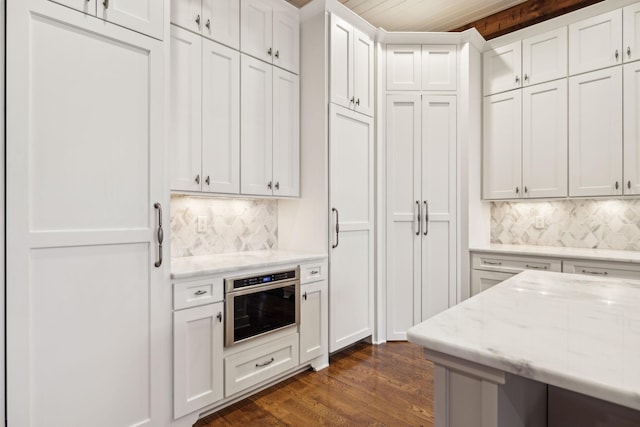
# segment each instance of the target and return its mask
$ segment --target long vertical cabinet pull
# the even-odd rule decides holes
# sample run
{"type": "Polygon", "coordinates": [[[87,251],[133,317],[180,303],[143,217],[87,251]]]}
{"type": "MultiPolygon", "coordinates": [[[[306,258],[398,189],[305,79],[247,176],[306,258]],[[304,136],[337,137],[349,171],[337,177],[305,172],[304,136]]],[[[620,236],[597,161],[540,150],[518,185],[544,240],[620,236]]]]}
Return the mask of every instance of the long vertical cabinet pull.
{"type": "Polygon", "coordinates": [[[417,211],[417,227],[416,236],[418,236],[420,235],[421,227],[421,210],[419,201],[416,201],[417,211]]]}
{"type": "Polygon", "coordinates": [[[162,209],[161,204],[157,202],[154,205],[155,209],[158,210],[158,228],[157,232],[158,248],[158,257],[159,255],[158,261],[156,261],[154,265],[158,268],[162,265],[163,257],[163,241],[164,235],[163,237],[162,218],[162,209]]]}
{"type": "Polygon", "coordinates": [[[424,215],[425,221],[424,219],[425,227],[424,236],[426,236],[428,235],[428,231],[429,211],[428,203],[425,199],[424,203],[425,209],[425,217],[424,215]]]}
{"type": "Polygon", "coordinates": [[[333,249],[337,248],[339,244],[339,212],[336,208],[332,208],[332,212],[335,212],[336,214],[336,223],[335,227],[336,237],[336,243],[333,245],[332,246],[333,249]]]}

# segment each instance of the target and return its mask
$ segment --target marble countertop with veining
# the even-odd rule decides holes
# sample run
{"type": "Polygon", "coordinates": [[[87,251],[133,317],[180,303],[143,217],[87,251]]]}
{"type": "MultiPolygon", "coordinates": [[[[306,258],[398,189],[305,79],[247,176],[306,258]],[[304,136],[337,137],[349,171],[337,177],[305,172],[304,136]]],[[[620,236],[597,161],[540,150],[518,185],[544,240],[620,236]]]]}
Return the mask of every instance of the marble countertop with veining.
{"type": "Polygon", "coordinates": [[[573,274],[533,271],[525,271],[409,329],[408,340],[429,349],[618,404],[640,410],[640,281],[586,276],[573,274]]]}
{"type": "Polygon", "coordinates": [[[304,252],[281,250],[259,250],[231,253],[174,258],[171,261],[171,279],[178,279],[193,278],[201,276],[259,268],[277,266],[287,264],[291,264],[324,259],[327,258],[327,254],[304,253],[304,252]]]}
{"type": "Polygon", "coordinates": [[[586,259],[602,261],[633,262],[640,262],[640,251],[635,251],[604,249],[580,248],[576,248],[552,246],[514,245],[508,244],[491,244],[487,245],[470,247],[470,252],[479,252],[503,254],[519,255],[543,256],[567,259],[586,259]]]}

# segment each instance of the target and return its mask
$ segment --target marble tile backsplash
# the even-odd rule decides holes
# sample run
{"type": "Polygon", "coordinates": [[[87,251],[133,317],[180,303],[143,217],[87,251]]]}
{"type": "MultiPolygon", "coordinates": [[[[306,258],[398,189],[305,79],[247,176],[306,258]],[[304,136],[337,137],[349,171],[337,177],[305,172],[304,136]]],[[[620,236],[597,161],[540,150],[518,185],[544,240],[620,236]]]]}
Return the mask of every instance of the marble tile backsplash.
{"type": "Polygon", "coordinates": [[[191,197],[178,195],[172,195],[171,200],[171,254],[172,258],[202,255],[269,249],[277,249],[278,220],[277,215],[277,200],[220,199],[191,197]],[[205,217],[206,225],[206,232],[197,232],[198,216],[205,217]]]}
{"type": "Polygon", "coordinates": [[[640,250],[640,199],[616,199],[608,200],[581,199],[577,200],[542,201],[538,202],[491,202],[491,243],[595,248],[625,250],[640,250]],[[543,217],[544,228],[536,229],[536,217],[543,217]]]}

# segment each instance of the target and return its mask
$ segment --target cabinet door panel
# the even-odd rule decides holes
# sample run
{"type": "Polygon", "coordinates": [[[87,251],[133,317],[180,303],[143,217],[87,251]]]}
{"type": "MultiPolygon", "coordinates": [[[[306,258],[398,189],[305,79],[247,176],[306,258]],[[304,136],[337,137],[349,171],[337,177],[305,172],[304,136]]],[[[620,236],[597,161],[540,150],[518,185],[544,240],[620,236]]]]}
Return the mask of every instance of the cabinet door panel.
{"type": "Polygon", "coordinates": [[[562,28],[529,38],[522,41],[522,50],[523,84],[527,86],[553,80],[567,76],[567,31],[566,26],[562,28]]]}
{"type": "Polygon", "coordinates": [[[241,55],[241,62],[241,194],[272,195],[272,112],[273,66],[245,55],[241,55]]]}
{"type": "Polygon", "coordinates": [[[386,50],[386,87],[388,91],[397,90],[421,90],[421,45],[387,45],[386,50]]]}
{"type": "Polygon", "coordinates": [[[240,39],[240,4],[238,0],[202,0],[202,33],[204,36],[235,49],[239,49],[240,39]]]}
{"type": "Polygon", "coordinates": [[[153,37],[162,40],[164,20],[164,2],[156,0],[109,0],[108,2],[102,1],[98,2],[97,7],[97,16],[108,21],[153,37]]]}
{"type": "Polygon", "coordinates": [[[630,62],[640,59],[640,52],[637,50],[640,49],[640,3],[637,3],[623,8],[623,36],[624,62],[630,62]]]}
{"type": "Polygon", "coordinates": [[[202,0],[171,0],[171,15],[170,19],[171,23],[194,32],[199,33],[201,32],[202,20],[202,0]],[[200,23],[197,22],[199,17],[200,23]]]}
{"type": "Polygon", "coordinates": [[[477,270],[472,270],[471,287],[471,292],[472,296],[477,294],[490,288],[514,276],[514,274],[477,270]]]}
{"type": "Polygon", "coordinates": [[[624,188],[624,194],[640,194],[640,62],[624,65],[624,139],[624,180],[623,184],[624,188]]]}
{"type": "Polygon", "coordinates": [[[240,190],[240,54],[236,51],[223,46],[217,43],[204,39],[203,51],[202,118],[202,190],[212,192],[237,194],[240,190]]]}
{"type": "Polygon", "coordinates": [[[483,115],[483,199],[511,199],[521,197],[521,91],[517,90],[484,98],[483,115]]]}
{"type": "Polygon", "coordinates": [[[457,84],[457,45],[422,45],[422,90],[456,90],[457,84]]]}
{"type": "Polygon", "coordinates": [[[569,74],[573,75],[611,66],[622,63],[622,8],[569,25],[569,74]]]}
{"type": "Polygon", "coordinates": [[[213,403],[223,398],[223,349],[224,329],[222,321],[223,303],[218,303],[174,312],[174,415],[176,419],[213,403]]]}
{"type": "Polygon", "coordinates": [[[601,196],[622,194],[622,67],[615,67],[569,78],[569,196],[601,196]]]}
{"type": "Polygon", "coordinates": [[[328,302],[327,297],[327,280],[312,284],[304,285],[301,288],[302,295],[300,313],[301,317],[300,322],[300,364],[305,364],[313,359],[323,355],[326,350],[326,340],[327,306],[328,302]]]}
{"type": "Polygon", "coordinates": [[[83,12],[91,15],[95,15],[97,8],[97,0],[49,0],[56,3],[64,5],[83,12]]]}
{"type": "Polygon", "coordinates": [[[273,167],[274,195],[283,196],[298,196],[299,192],[300,170],[299,171],[300,157],[299,114],[299,79],[296,75],[274,67],[273,83],[274,87],[273,100],[273,167]]]}
{"type": "Polygon", "coordinates": [[[522,174],[524,197],[567,197],[567,153],[568,149],[567,122],[568,118],[567,103],[567,86],[566,79],[555,81],[523,89],[523,121],[522,146],[523,152],[522,161],[523,165],[522,174]]]}
{"type": "Polygon", "coordinates": [[[386,158],[387,176],[387,280],[387,340],[406,340],[406,330],[420,321],[421,265],[421,232],[418,220],[422,208],[421,189],[421,150],[421,95],[388,95],[386,107],[386,134],[387,154],[386,158]]]}
{"type": "Polygon", "coordinates": [[[171,30],[171,56],[170,103],[171,125],[169,129],[169,142],[171,149],[171,190],[201,191],[201,180],[202,114],[202,37],[172,25],[171,30]]]}
{"type": "Polygon", "coordinates": [[[351,25],[332,14],[331,17],[330,46],[330,99],[332,103],[348,108],[352,107],[351,99],[353,95],[353,78],[352,73],[354,61],[353,54],[353,39],[354,31],[351,25]]]}
{"type": "Polygon", "coordinates": [[[292,12],[288,11],[274,11],[273,18],[273,49],[274,51],[273,64],[297,74],[299,71],[299,43],[300,38],[299,29],[299,20],[297,15],[297,11],[292,12]]]}
{"type": "Polygon", "coordinates": [[[483,95],[489,95],[521,87],[521,42],[519,41],[483,53],[483,95]]]}
{"type": "Polygon", "coordinates": [[[264,61],[271,63],[273,58],[273,41],[272,37],[273,23],[272,21],[273,17],[271,3],[267,0],[243,0],[241,3],[241,51],[264,61]]]}
{"type": "Polygon", "coordinates": [[[354,103],[355,110],[370,116],[374,116],[374,93],[373,89],[374,75],[374,59],[373,42],[367,35],[354,29],[354,41],[352,79],[354,90],[353,94],[355,99],[354,103]]]}

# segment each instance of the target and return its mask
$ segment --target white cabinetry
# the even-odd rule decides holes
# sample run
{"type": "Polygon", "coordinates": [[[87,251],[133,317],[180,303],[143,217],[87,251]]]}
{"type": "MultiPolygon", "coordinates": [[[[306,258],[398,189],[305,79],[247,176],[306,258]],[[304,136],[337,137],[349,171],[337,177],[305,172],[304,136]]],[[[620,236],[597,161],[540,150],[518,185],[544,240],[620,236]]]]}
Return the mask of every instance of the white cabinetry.
{"type": "Polygon", "coordinates": [[[330,98],[331,102],[370,116],[374,116],[374,77],[373,68],[374,64],[373,49],[374,43],[368,36],[354,28],[351,24],[332,14],[331,18],[330,79],[330,98]]]}
{"type": "Polygon", "coordinates": [[[622,67],[612,67],[606,69],[571,77],[569,81],[569,196],[588,196],[621,195],[622,191],[622,67]]]}
{"type": "Polygon", "coordinates": [[[640,267],[635,263],[608,262],[587,260],[569,260],[567,261],[563,261],[563,272],[598,276],[620,278],[625,279],[640,280],[640,267]]]}
{"type": "Polygon", "coordinates": [[[160,1],[139,0],[50,0],[94,16],[104,20],[133,30],[153,37],[158,39],[162,39],[163,32],[164,2],[160,1]]]}
{"type": "Polygon", "coordinates": [[[623,10],[623,41],[624,55],[623,53],[624,62],[630,62],[640,59],[640,2],[624,7],[623,10]]]}
{"type": "Polygon", "coordinates": [[[299,72],[299,21],[297,8],[279,0],[243,0],[241,8],[241,48],[242,52],[295,73],[299,72]]]}
{"type": "Polygon", "coordinates": [[[304,364],[312,361],[317,358],[327,354],[327,345],[328,303],[328,285],[326,280],[302,285],[301,290],[302,294],[300,312],[301,316],[300,323],[300,364],[304,364]]]}
{"type": "Polygon", "coordinates": [[[623,151],[624,155],[623,164],[624,178],[623,182],[624,194],[635,195],[640,194],[640,62],[629,63],[623,66],[624,102],[623,108],[624,114],[624,133],[623,137],[624,143],[623,151]]]}
{"type": "Polygon", "coordinates": [[[171,22],[174,24],[236,49],[239,49],[240,29],[240,2],[237,0],[173,0],[171,3],[171,22]]]}
{"type": "Polygon", "coordinates": [[[455,91],[457,84],[457,45],[386,45],[386,60],[387,76],[386,87],[387,91],[398,90],[418,90],[435,91],[442,90],[455,91]]]}
{"type": "Polygon", "coordinates": [[[242,80],[241,127],[242,131],[241,158],[241,194],[287,196],[297,196],[299,192],[299,82],[298,76],[276,68],[262,61],[257,60],[246,55],[242,55],[242,80]]]}
{"type": "Polygon", "coordinates": [[[374,267],[374,207],[373,144],[374,132],[373,119],[333,104],[330,107],[329,172],[329,201],[331,220],[330,279],[330,308],[329,351],[334,352],[363,338],[372,335],[374,326],[374,267]]]}
{"type": "MultiPolygon", "coordinates": [[[[158,211],[153,205],[166,199],[164,170],[165,46],[159,40],[87,17],[71,9],[50,3],[7,1],[6,169],[7,179],[6,243],[7,409],[9,426],[89,426],[152,426],[167,425],[170,411],[170,292],[166,283],[166,263],[158,263],[158,211]]],[[[163,220],[168,225],[168,205],[163,220]]]]}
{"type": "Polygon", "coordinates": [[[457,84],[457,45],[422,45],[422,90],[429,91],[434,91],[445,90],[452,91],[456,90],[457,84]]]}
{"type": "Polygon", "coordinates": [[[422,70],[422,62],[421,45],[394,45],[388,44],[386,47],[386,88],[388,91],[399,90],[421,90],[422,70]]]}
{"type": "Polygon", "coordinates": [[[240,110],[240,60],[238,52],[173,25],[171,31],[171,124],[169,133],[172,150],[171,190],[196,191],[237,194],[239,190],[240,110]]]}
{"type": "Polygon", "coordinates": [[[521,79],[522,64],[521,59],[521,41],[512,43],[484,52],[483,57],[483,91],[484,95],[489,95],[498,93],[521,87],[522,84],[521,79]]]}
{"type": "Polygon", "coordinates": [[[622,8],[600,15],[569,25],[569,74],[574,75],[611,66],[622,63],[622,8]]]}
{"type": "Polygon", "coordinates": [[[405,340],[408,328],[450,307],[456,300],[456,187],[456,146],[456,96],[416,95],[388,95],[386,108],[387,126],[387,193],[389,197],[387,216],[387,239],[389,246],[387,253],[387,282],[389,286],[387,293],[387,338],[393,340],[405,340]]]}

